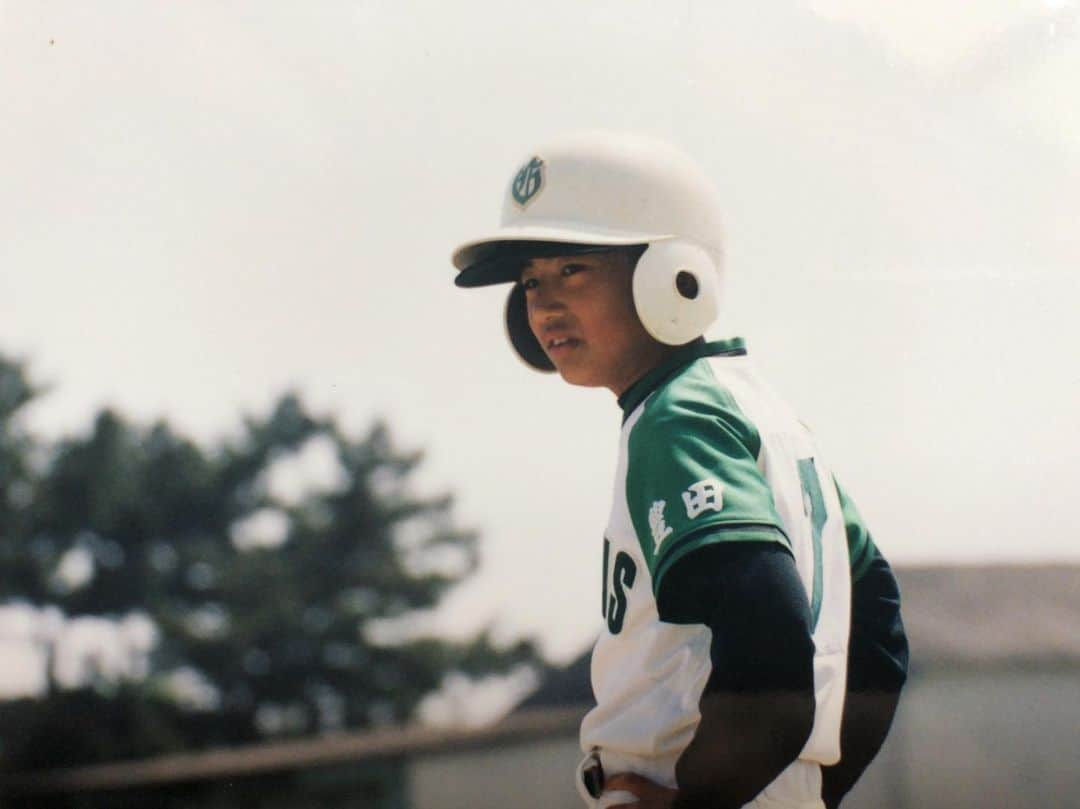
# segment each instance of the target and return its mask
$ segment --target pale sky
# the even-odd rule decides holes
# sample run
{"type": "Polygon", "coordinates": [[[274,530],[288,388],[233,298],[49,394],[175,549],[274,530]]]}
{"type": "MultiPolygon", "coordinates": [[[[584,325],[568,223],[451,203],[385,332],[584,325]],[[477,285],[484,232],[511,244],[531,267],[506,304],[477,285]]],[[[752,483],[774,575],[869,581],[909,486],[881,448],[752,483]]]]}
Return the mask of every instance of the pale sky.
{"type": "Polygon", "coordinates": [[[289,386],[359,433],[383,415],[402,447],[427,450],[420,488],[456,493],[459,523],[482,531],[483,570],[450,599],[433,625],[462,633],[493,622],[504,637],[533,633],[562,661],[584,650],[596,630],[602,532],[608,515],[619,415],[610,392],[576,389],[524,369],[505,343],[500,320],[504,289],[465,291],[452,286],[452,246],[495,227],[503,189],[521,159],[554,133],[588,126],[641,131],[671,140],[701,162],[727,199],[728,280],[725,315],[711,336],[744,335],[759,366],[810,425],[893,563],[1080,560],[1080,538],[1070,513],[1080,479],[1080,328],[1076,315],[1080,289],[1080,15],[1070,2],[918,0],[900,5],[835,0],[753,3],[570,2],[70,3],[0,0],[0,350],[30,358],[36,377],[55,386],[32,413],[31,425],[49,436],[87,428],[95,409],[108,404],[145,423],[161,415],[202,440],[238,431],[241,412],[262,411],[289,386]]]}

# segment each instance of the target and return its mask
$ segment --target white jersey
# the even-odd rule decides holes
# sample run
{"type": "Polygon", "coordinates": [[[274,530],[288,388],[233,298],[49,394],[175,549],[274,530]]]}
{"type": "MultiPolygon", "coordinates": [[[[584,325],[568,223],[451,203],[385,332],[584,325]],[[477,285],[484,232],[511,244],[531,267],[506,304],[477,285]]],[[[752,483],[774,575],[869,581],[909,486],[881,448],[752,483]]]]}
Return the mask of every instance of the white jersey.
{"type": "Polygon", "coordinates": [[[704,624],[669,624],[659,618],[656,597],[663,578],[678,559],[707,544],[737,541],[779,543],[792,551],[810,606],[815,647],[814,676],[816,707],[813,730],[796,764],[820,774],[817,765],[837,762],[846,676],[852,562],[861,550],[850,546],[838,489],[809,432],[777,395],[755,374],[740,338],[717,343],[693,342],[619,398],[624,414],[612,509],[603,544],[603,630],[592,655],[592,683],[597,705],[582,721],[582,750],[599,749],[607,771],[630,770],[675,787],[675,763],[692,738],[700,718],[698,703],[711,671],[711,632],[704,624]]]}

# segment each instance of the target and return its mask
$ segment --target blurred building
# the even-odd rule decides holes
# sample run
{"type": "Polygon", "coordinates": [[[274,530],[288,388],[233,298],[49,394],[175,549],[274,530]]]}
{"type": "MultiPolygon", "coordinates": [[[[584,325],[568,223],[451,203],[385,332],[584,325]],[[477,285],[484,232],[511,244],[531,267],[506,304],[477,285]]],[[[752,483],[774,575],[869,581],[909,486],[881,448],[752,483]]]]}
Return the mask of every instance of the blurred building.
{"type": "MultiPolygon", "coordinates": [[[[1080,566],[966,567],[907,568],[899,571],[913,659],[912,674],[892,733],[879,757],[844,805],[850,809],[981,809],[989,806],[1016,809],[1080,806],[1080,574],[1080,566]]],[[[242,806],[246,809],[286,809],[323,806],[386,809],[569,809],[580,805],[570,778],[579,757],[576,727],[591,698],[587,654],[549,679],[513,713],[495,726],[471,730],[406,728],[255,746],[10,779],[4,784],[7,806],[121,807],[242,806]]]]}

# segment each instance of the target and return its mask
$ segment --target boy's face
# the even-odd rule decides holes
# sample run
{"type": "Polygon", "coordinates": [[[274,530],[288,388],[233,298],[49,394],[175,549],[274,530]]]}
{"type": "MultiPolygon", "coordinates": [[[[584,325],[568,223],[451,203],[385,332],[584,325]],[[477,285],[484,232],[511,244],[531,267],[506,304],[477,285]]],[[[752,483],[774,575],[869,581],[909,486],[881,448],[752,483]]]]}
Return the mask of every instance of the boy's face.
{"type": "Polygon", "coordinates": [[[628,251],[614,249],[610,252],[561,257],[531,259],[523,268],[520,280],[525,290],[528,321],[534,335],[562,377],[571,384],[608,388],[618,395],[662,359],[666,349],[646,332],[635,311],[632,295],[633,259],[628,251]]]}

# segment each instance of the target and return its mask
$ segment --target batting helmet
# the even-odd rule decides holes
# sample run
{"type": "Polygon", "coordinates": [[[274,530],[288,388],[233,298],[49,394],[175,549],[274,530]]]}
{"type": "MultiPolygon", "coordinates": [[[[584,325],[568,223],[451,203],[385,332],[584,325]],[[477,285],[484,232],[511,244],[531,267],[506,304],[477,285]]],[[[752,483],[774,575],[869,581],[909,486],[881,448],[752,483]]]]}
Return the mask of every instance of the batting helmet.
{"type": "Polygon", "coordinates": [[[488,236],[461,244],[453,253],[452,262],[459,271],[455,284],[465,288],[514,281],[506,309],[506,328],[511,343],[518,355],[534,369],[550,371],[555,369],[528,326],[523,289],[517,282],[524,260],[537,257],[569,255],[639,245],[644,249],[636,263],[632,284],[634,306],[644,327],[656,340],[669,345],[681,345],[701,336],[719,312],[722,234],[718,193],[698,166],[684,154],[665,143],[639,135],[601,131],[590,131],[566,135],[537,150],[524,161],[507,187],[499,228],[488,236]]]}

